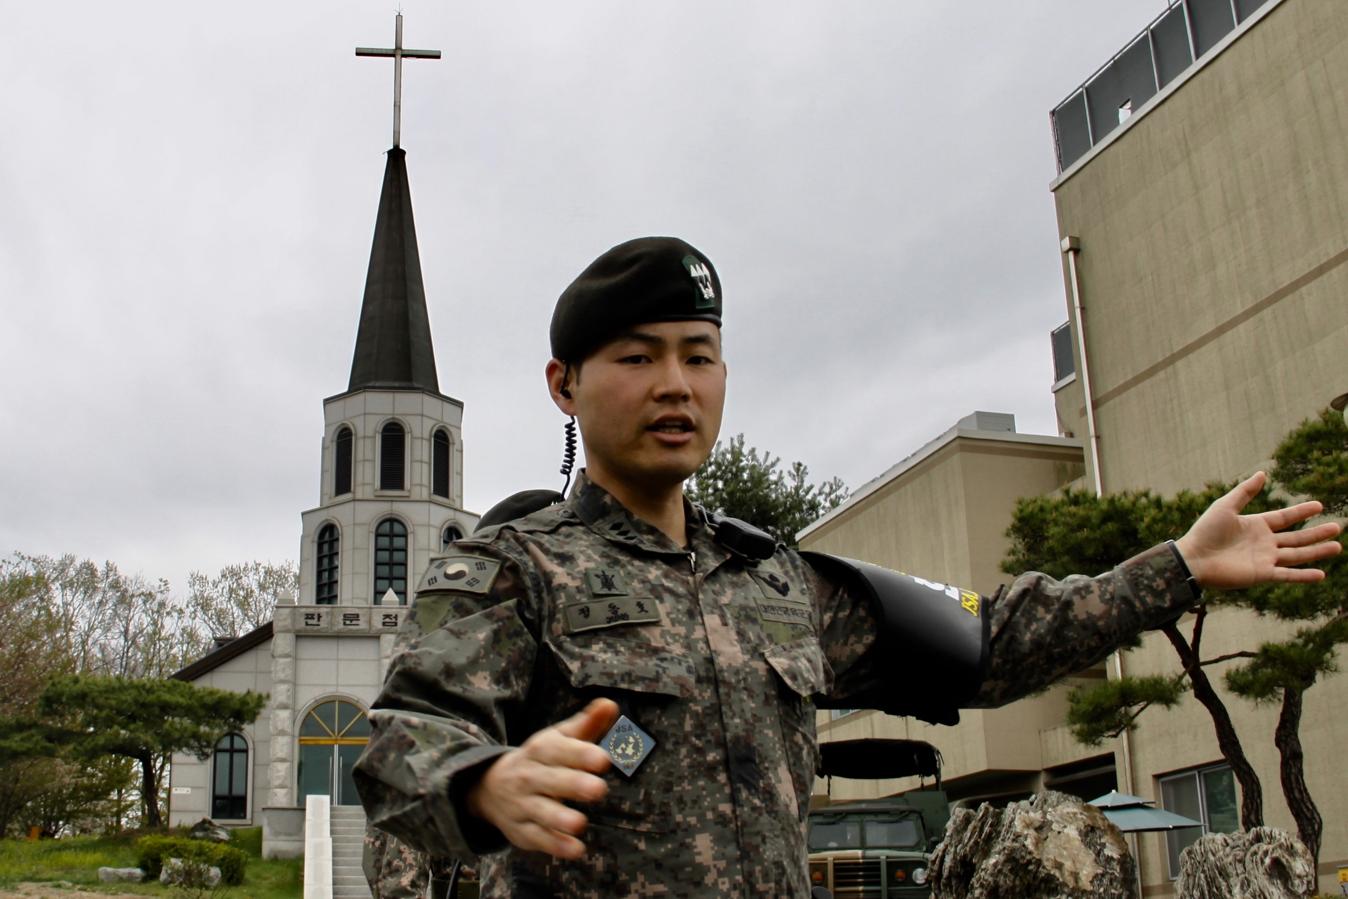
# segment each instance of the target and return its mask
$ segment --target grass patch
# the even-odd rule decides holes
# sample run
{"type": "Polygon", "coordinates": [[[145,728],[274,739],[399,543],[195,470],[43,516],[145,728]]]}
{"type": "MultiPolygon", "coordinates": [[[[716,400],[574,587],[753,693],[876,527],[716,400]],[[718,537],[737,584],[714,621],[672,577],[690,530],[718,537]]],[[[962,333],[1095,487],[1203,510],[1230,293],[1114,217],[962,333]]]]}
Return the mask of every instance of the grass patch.
{"type": "MultiPolygon", "coordinates": [[[[64,881],[91,891],[173,897],[177,890],[156,883],[132,884],[100,884],[97,875],[98,867],[136,867],[135,841],[144,834],[130,833],[121,835],[76,837],[30,842],[26,840],[0,840],[0,889],[13,888],[21,882],[46,883],[64,881]]],[[[261,827],[234,831],[231,844],[249,854],[243,885],[223,889],[216,895],[230,899],[293,899],[301,894],[302,859],[261,860],[261,827]]]]}

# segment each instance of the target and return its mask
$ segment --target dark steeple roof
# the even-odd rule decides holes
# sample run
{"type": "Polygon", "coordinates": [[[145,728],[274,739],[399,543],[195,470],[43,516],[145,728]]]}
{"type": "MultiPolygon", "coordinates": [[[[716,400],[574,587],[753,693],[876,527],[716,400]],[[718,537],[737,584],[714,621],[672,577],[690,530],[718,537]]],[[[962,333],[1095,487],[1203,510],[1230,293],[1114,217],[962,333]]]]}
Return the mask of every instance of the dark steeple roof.
{"type": "Polygon", "coordinates": [[[348,390],[379,388],[412,388],[438,393],[438,384],[413,217],[404,150],[396,147],[389,150],[377,218],[348,390]]]}

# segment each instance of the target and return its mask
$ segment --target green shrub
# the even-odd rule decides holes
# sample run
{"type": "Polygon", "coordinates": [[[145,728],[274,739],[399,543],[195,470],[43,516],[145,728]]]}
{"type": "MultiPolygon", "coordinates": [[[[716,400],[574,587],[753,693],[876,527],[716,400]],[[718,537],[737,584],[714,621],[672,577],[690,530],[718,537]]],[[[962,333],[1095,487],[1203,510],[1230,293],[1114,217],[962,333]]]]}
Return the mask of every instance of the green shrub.
{"type": "Polygon", "coordinates": [[[231,885],[242,884],[247,855],[244,851],[226,845],[188,838],[151,835],[137,841],[138,866],[146,872],[147,878],[157,878],[162,870],[164,859],[176,858],[203,863],[220,868],[223,883],[231,885]]]}

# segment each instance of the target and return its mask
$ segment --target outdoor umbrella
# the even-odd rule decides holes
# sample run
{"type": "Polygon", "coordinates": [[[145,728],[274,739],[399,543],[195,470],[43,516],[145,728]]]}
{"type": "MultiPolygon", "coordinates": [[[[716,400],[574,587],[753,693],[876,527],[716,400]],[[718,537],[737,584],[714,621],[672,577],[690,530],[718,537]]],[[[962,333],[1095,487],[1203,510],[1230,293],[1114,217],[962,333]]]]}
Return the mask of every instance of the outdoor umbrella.
{"type": "Polygon", "coordinates": [[[1111,791],[1105,795],[1090,801],[1090,804],[1100,808],[1105,816],[1123,832],[1163,831],[1202,826],[1201,822],[1161,809],[1152,808],[1153,801],[1115,791],[1111,791]]]}

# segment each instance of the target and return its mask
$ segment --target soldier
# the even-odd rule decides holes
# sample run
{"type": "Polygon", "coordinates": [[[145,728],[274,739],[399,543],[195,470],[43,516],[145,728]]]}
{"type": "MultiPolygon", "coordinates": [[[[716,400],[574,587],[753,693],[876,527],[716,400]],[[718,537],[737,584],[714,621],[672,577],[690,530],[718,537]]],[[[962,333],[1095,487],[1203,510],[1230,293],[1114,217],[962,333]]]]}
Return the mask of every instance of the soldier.
{"type": "Polygon", "coordinates": [[[898,577],[790,551],[743,524],[718,518],[684,500],[682,484],[710,454],[720,427],[727,371],[721,352],[722,289],[705,255],[674,238],[641,238],[606,251],[565,290],[553,313],[547,383],[556,406],[579,422],[587,465],[566,501],[456,543],[423,577],[380,698],[370,714],[375,733],[355,773],[371,821],[425,851],[465,858],[484,855],[483,896],[808,896],[804,826],[817,755],[815,705],[868,707],[953,722],[958,707],[1001,705],[1093,663],[1139,631],[1170,621],[1193,603],[1198,587],[1238,587],[1265,580],[1315,581],[1322,572],[1291,567],[1336,553],[1337,524],[1285,531],[1320,510],[1316,502],[1251,517],[1238,514],[1263,483],[1257,474],[1212,506],[1179,541],[1155,547],[1097,578],[1023,575],[987,602],[966,591],[929,591],[930,614],[903,618],[912,604],[892,601],[898,577]],[[927,686],[916,696],[907,675],[919,657],[927,686]]]}

